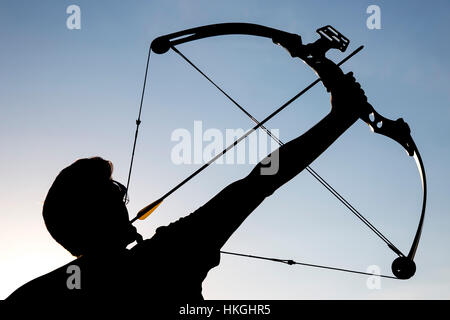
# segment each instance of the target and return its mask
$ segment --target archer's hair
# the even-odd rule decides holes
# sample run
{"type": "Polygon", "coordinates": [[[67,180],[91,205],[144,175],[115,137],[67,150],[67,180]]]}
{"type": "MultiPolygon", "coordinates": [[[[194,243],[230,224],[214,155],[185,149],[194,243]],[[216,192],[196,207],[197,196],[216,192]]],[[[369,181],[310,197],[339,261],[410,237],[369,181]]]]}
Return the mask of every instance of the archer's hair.
{"type": "Polygon", "coordinates": [[[59,173],[52,185],[46,197],[43,208],[43,216],[47,229],[53,238],[73,255],[78,256],[83,255],[91,244],[100,225],[101,213],[107,205],[107,199],[104,194],[105,186],[110,182],[113,169],[112,163],[99,157],[88,158],[80,159],[64,169],[59,173]]]}

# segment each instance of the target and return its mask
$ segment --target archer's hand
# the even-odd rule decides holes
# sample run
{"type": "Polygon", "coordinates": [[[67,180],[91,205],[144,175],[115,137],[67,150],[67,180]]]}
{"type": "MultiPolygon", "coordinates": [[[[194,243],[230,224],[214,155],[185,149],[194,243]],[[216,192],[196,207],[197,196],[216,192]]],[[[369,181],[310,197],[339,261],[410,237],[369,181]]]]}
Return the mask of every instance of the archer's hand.
{"type": "Polygon", "coordinates": [[[361,116],[367,105],[367,98],[359,83],[355,79],[352,72],[345,74],[342,71],[335,63],[324,57],[314,68],[321,79],[324,86],[331,95],[332,113],[340,117],[357,120],[361,116]]]}
{"type": "Polygon", "coordinates": [[[352,72],[350,72],[338,78],[340,79],[334,82],[332,86],[330,86],[332,108],[331,112],[343,117],[354,117],[359,118],[365,105],[367,104],[367,98],[359,83],[355,79],[352,72]]]}

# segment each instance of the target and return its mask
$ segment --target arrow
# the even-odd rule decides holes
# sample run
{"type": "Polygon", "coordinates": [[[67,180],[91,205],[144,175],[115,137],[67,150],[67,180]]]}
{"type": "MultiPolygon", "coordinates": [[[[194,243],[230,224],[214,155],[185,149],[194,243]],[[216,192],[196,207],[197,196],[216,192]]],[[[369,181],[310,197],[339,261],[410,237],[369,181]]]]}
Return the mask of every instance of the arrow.
{"type": "MultiPolygon", "coordinates": [[[[143,220],[147,218],[150,214],[154,212],[157,208],[163,201],[166,198],[206,168],[231,149],[235,147],[238,143],[262,126],[273,117],[284,109],[290,104],[309,90],[322,80],[318,78],[310,84],[281,106],[260,122],[259,122],[252,128],[221,152],[219,153],[198,169],[174,187],[164,195],[160,198],[152,203],[141,209],[136,216],[136,217],[129,221],[133,223],[137,220],[143,220]]],[[[364,48],[360,46],[341,61],[337,65],[339,66],[343,64],[352,57],[364,48]]]]}

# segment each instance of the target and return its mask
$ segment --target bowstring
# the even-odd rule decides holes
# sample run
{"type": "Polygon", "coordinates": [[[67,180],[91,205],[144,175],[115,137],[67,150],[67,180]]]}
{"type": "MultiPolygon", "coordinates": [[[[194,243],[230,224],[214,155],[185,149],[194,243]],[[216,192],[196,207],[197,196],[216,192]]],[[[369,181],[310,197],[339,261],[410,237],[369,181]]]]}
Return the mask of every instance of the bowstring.
{"type": "Polygon", "coordinates": [[[149,68],[149,63],[151,52],[151,46],[149,46],[149,49],[147,57],[146,67],[141,96],[139,109],[138,116],[136,122],[136,128],[135,132],[133,145],[131,157],[129,169],[127,181],[125,199],[129,198],[128,197],[128,193],[130,182],[132,171],[134,160],[136,146],[141,120],[142,109],[145,92],[146,85],[148,72],[149,68]]]}

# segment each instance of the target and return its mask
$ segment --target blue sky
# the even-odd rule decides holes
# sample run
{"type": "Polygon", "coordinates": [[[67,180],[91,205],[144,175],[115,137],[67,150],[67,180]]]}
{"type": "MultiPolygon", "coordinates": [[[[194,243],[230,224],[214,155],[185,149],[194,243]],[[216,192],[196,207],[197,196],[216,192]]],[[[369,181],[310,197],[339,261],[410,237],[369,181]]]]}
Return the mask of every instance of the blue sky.
{"type": "MultiPolygon", "coordinates": [[[[366,277],[224,256],[220,265],[210,272],[204,284],[204,297],[211,299],[450,299],[450,257],[447,246],[450,241],[449,190],[449,85],[448,39],[450,4],[445,1],[362,1],[1,1],[0,6],[0,151],[0,262],[0,298],[4,298],[21,284],[71,261],[72,257],[48,235],[41,216],[42,204],[49,187],[60,170],[79,158],[98,155],[114,162],[116,180],[124,182],[126,178],[148,46],[155,37],[191,27],[222,22],[245,22],[256,23],[300,34],[305,42],[315,41],[317,28],[330,23],[351,40],[349,51],[365,44],[365,49],[343,67],[344,72],[353,71],[376,111],[391,119],[402,117],[408,122],[424,159],[429,181],[429,201],[423,236],[416,257],[417,275],[408,281],[382,280],[380,290],[367,289],[366,277]],[[71,3],[81,7],[81,30],[66,29],[66,9],[71,3]],[[381,8],[381,30],[368,30],[366,8],[373,3],[381,8]]],[[[390,273],[390,265],[395,256],[388,248],[305,172],[283,187],[256,210],[226,244],[227,250],[363,270],[377,264],[383,273],[390,273]]],[[[157,198],[196,169],[198,165],[174,165],[169,156],[175,143],[169,139],[174,129],[183,128],[192,131],[195,119],[202,121],[204,128],[228,129],[252,127],[252,122],[175,54],[152,55],[130,195],[130,216],[157,198]]],[[[409,249],[419,220],[421,189],[415,164],[396,143],[370,132],[360,120],[311,165],[405,252],[409,249]]],[[[183,45],[178,48],[194,61],[260,120],[316,78],[311,70],[266,39],[236,36],[208,39],[183,45]]],[[[193,211],[228,184],[248,173],[253,166],[245,165],[214,165],[174,194],[151,217],[136,226],[144,236],[151,237],[155,229],[193,211]]],[[[320,84],[266,125],[279,130],[281,139],[286,142],[304,132],[329,111],[329,96],[320,84]]],[[[334,53],[329,56],[336,61],[342,59],[343,53],[334,53]]]]}

